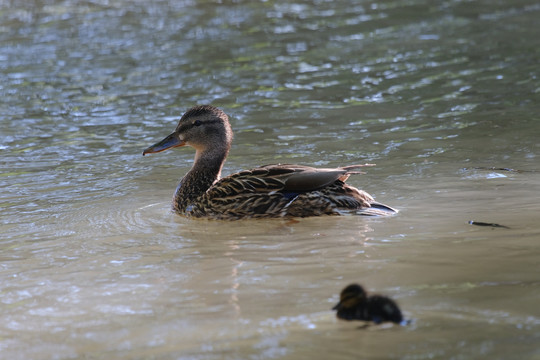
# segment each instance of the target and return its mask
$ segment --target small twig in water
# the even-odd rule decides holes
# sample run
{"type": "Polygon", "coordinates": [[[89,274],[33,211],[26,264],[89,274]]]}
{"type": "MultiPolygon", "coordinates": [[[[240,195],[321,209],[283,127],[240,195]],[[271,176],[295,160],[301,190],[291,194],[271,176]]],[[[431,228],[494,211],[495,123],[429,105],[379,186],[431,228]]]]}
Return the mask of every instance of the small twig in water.
{"type": "Polygon", "coordinates": [[[468,223],[472,225],[482,226],[486,226],[493,227],[510,229],[508,226],[502,225],[495,223],[491,223],[481,222],[470,220],[468,223]]]}

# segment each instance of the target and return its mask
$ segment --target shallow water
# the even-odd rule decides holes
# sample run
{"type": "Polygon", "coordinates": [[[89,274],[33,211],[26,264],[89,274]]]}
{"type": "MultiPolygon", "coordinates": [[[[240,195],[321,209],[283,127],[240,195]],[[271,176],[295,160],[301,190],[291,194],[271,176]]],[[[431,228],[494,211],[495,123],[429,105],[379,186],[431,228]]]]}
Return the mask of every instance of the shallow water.
{"type": "Polygon", "coordinates": [[[0,203],[0,357],[8,359],[133,358],[227,359],[386,358],[415,359],[539,359],[540,323],[539,236],[540,151],[539,80],[540,39],[537,34],[540,6],[532,1],[446,1],[433,4],[413,0],[373,2],[304,2],[118,1],[74,2],[34,1],[0,2],[0,118],[1,150],[0,203]],[[183,148],[142,158],[141,150],[172,132],[181,113],[194,104],[216,104],[230,115],[236,138],[224,171],[228,173],[267,163],[292,162],[325,167],[373,161],[378,166],[348,180],[401,212],[390,218],[337,217],[229,222],[184,219],[170,212],[170,199],[179,178],[192,166],[193,150],[183,148]],[[395,298],[412,324],[408,326],[369,326],[338,321],[330,310],[342,288],[353,281],[395,298]],[[468,225],[470,220],[506,225],[509,229],[468,225]]]}

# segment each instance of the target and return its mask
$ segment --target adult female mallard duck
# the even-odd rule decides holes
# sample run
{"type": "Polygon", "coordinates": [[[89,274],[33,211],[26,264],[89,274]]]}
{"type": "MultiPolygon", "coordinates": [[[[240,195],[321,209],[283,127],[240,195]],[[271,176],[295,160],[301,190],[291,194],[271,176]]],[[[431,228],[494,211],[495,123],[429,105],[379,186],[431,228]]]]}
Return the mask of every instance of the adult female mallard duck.
{"type": "Polygon", "coordinates": [[[353,320],[372,321],[377,324],[384,322],[405,323],[401,312],[397,304],[391,299],[385,296],[374,294],[368,296],[363,287],[357,284],[351,284],[342,290],[339,303],[334,306],[331,310],[337,310],[336,316],[341,319],[350,321],[353,320]]]}
{"type": "Polygon", "coordinates": [[[359,173],[353,170],[372,164],[354,165],[336,168],[315,168],[299,165],[281,164],[264,166],[239,172],[220,179],[223,164],[230,150],[233,134],[227,115],[216,107],[205,105],[191,108],[181,117],[175,131],[164,139],[144,150],[143,155],[160,152],[172,148],[188,145],[196,149],[195,160],[192,168],[180,181],[173,198],[173,210],[184,216],[220,219],[232,219],[274,217],[300,217],[354,213],[364,215],[389,215],[398,212],[390,207],[376,202],[368,193],[345,184],[349,175],[359,173]]]}

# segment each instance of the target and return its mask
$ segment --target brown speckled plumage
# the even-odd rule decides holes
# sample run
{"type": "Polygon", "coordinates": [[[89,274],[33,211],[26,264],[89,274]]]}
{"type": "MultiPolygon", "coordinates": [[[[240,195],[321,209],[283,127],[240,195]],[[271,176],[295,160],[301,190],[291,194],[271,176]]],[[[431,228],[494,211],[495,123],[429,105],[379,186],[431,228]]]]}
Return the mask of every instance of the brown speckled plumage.
{"type": "Polygon", "coordinates": [[[180,215],[218,219],[231,219],[277,217],[300,217],[354,213],[364,215],[389,215],[398,212],[385,205],[375,202],[369,194],[344,183],[350,175],[358,173],[355,169],[372,164],[356,165],[326,169],[320,169],[298,165],[284,164],[268,165],[249,170],[245,170],[220,179],[221,170],[232,141],[232,131],[226,114],[213,106],[206,105],[192,108],[183,115],[174,133],[144,151],[143,154],[159,152],[174,147],[189,145],[196,149],[195,162],[192,168],[181,180],[173,199],[173,209],[180,215]]]}

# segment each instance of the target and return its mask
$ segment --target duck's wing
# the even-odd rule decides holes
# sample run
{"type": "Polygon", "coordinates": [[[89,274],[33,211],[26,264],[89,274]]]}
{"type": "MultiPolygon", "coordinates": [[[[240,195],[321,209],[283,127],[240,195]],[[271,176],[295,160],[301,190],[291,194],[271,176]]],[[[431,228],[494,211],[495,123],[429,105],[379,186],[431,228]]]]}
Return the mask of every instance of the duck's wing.
{"type": "Polygon", "coordinates": [[[239,172],[221,179],[208,189],[203,198],[202,203],[206,204],[206,208],[217,218],[230,219],[234,219],[258,217],[280,217],[286,215],[287,204],[290,200],[282,193],[285,186],[284,178],[295,171],[283,168],[279,169],[256,168],[239,172]]]}
{"type": "Polygon", "coordinates": [[[381,204],[379,208],[375,207],[369,211],[373,198],[363,191],[344,184],[349,175],[357,173],[356,169],[370,165],[356,165],[338,168],[316,168],[298,165],[282,164],[264,166],[257,168],[236,173],[221,179],[207,190],[203,201],[208,209],[212,209],[221,216],[232,218],[264,216],[308,216],[340,213],[340,208],[346,213],[357,212],[362,215],[388,215],[395,210],[381,204]]]}
{"type": "Polygon", "coordinates": [[[389,321],[396,323],[400,323],[403,319],[401,311],[396,303],[391,299],[385,296],[379,295],[373,295],[368,298],[368,304],[367,308],[372,321],[379,323],[389,321]]]}
{"type": "Polygon", "coordinates": [[[294,171],[281,168],[279,171],[262,168],[254,168],[256,169],[246,170],[230,175],[219,180],[210,187],[206,193],[209,198],[231,197],[232,196],[247,194],[267,194],[282,191],[285,185],[283,178],[294,171]]]}
{"type": "Polygon", "coordinates": [[[367,166],[373,166],[373,164],[354,165],[336,168],[315,168],[301,165],[283,164],[277,164],[273,165],[267,165],[257,169],[267,171],[264,177],[269,177],[276,178],[283,182],[283,191],[290,192],[306,192],[321,189],[333,183],[337,180],[345,182],[349,175],[361,173],[352,170],[367,166]]]}
{"type": "Polygon", "coordinates": [[[321,189],[332,184],[337,180],[345,181],[352,174],[358,174],[359,172],[353,170],[367,166],[374,166],[371,164],[364,164],[335,168],[315,168],[306,166],[289,164],[273,164],[239,172],[218,180],[207,192],[207,196],[216,197],[232,196],[240,194],[255,193],[259,194],[280,192],[295,193],[302,193],[321,189]]]}

